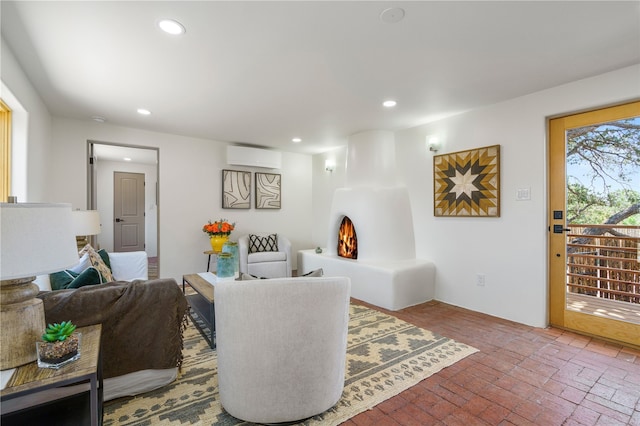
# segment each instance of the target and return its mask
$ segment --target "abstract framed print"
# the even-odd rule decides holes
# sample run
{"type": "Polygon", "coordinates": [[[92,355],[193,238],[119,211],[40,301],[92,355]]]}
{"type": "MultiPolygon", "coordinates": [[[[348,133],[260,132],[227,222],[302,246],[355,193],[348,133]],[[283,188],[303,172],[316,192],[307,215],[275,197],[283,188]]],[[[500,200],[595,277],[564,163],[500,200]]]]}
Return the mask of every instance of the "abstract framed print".
{"type": "Polygon", "coordinates": [[[255,184],[256,188],[255,195],[255,209],[281,209],[281,174],[260,173],[256,172],[255,175],[255,184]]]}
{"type": "Polygon", "coordinates": [[[222,170],[222,208],[227,209],[249,209],[251,204],[251,172],[228,170],[222,170]]]}

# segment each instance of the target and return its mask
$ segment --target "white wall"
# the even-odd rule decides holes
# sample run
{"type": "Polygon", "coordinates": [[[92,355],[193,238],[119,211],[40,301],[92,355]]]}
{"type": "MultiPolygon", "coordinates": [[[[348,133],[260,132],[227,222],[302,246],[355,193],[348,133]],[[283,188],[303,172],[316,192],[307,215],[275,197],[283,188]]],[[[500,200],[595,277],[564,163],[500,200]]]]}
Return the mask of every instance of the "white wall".
{"type": "Polygon", "coordinates": [[[338,188],[344,187],[346,180],[346,159],[347,151],[346,146],[320,154],[314,155],[313,162],[313,187],[312,191],[313,195],[313,219],[312,242],[314,247],[325,247],[328,240],[330,214],[334,191],[338,188]],[[328,160],[335,164],[335,168],[333,172],[329,172],[325,170],[325,162],[328,160]]]}
{"type": "Polygon", "coordinates": [[[12,155],[12,195],[18,196],[18,202],[40,202],[55,201],[50,198],[48,192],[48,173],[52,119],[46,106],[25,75],[8,45],[1,39],[1,46],[0,77],[2,81],[2,92],[0,96],[6,100],[10,108],[14,109],[12,134],[14,145],[12,155]]]}
{"type": "Polygon", "coordinates": [[[157,165],[133,163],[129,162],[107,161],[98,159],[95,165],[97,172],[97,178],[96,191],[98,195],[97,200],[97,209],[100,215],[101,223],[101,234],[97,235],[98,247],[113,252],[114,242],[114,172],[141,173],[145,175],[145,250],[150,258],[158,255],[157,244],[157,220],[158,212],[156,200],[157,165]]]}
{"type": "MultiPolygon", "coordinates": [[[[640,65],[620,70],[529,95],[439,121],[395,133],[397,167],[401,180],[409,188],[416,239],[416,257],[434,261],[436,268],[436,300],[542,328],[547,325],[547,205],[546,192],[547,118],[600,107],[640,98],[640,65]],[[426,135],[438,134],[444,142],[439,154],[497,144],[501,144],[501,218],[443,218],[433,216],[433,156],[426,144],[426,135]],[[531,201],[515,201],[518,188],[531,188],[531,201]],[[478,272],[486,275],[486,283],[483,288],[475,285],[478,272]]],[[[326,240],[329,205],[334,189],[345,186],[344,165],[345,152],[341,150],[314,156],[314,223],[318,224],[313,233],[313,242],[321,246],[326,240]],[[336,171],[331,174],[324,173],[324,160],[332,156],[338,156],[336,171]]]]}
{"type": "Polygon", "coordinates": [[[473,111],[430,124],[396,133],[398,169],[410,191],[415,225],[417,257],[433,260],[436,266],[436,299],[448,303],[534,326],[547,326],[547,318],[547,199],[546,192],[547,118],[587,109],[592,109],[640,97],[640,65],[588,79],[579,81],[473,111]],[[433,216],[433,156],[426,147],[425,136],[437,133],[443,137],[443,146],[438,154],[497,144],[501,144],[501,216],[497,218],[443,218],[433,216]],[[516,201],[516,191],[520,188],[531,188],[531,201],[516,201]],[[486,285],[482,287],[476,285],[477,273],[486,274],[486,285]]]}
{"type": "Polygon", "coordinates": [[[310,155],[283,153],[282,169],[269,171],[282,174],[282,208],[278,210],[233,210],[221,208],[221,169],[264,171],[269,169],[256,169],[226,165],[226,143],[178,136],[110,125],[105,123],[57,118],[53,120],[53,145],[56,149],[51,155],[50,181],[54,182],[50,196],[54,199],[72,203],[74,208],[86,208],[87,181],[85,160],[88,140],[159,148],[159,195],[158,206],[160,230],[158,238],[161,277],[172,277],[180,281],[183,274],[205,271],[207,258],[201,253],[211,247],[201,228],[210,219],[226,218],[238,225],[232,236],[232,240],[248,232],[276,232],[288,236],[295,250],[313,247],[311,240],[311,205],[312,159],[310,155]]]}

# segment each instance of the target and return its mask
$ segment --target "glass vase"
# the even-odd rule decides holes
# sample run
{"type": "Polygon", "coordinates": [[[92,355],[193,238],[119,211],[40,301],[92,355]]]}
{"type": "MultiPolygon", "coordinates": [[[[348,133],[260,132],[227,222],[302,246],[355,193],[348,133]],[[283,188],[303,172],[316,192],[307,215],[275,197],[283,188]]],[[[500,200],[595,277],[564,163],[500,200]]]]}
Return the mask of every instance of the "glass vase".
{"type": "Polygon", "coordinates": [[[217,255],[217,267],[216,274],[219,280],[232,280],[235,278],[234,259],[232,253],[226,252],[222,252],[217,255]]]}
{"type": "Polygon", "coordinates": [[[223,246],[222,251],[224,253],[231,253],[233,258],[234,270],[234,275],[237,275],[239,271],[239,258],[238,243],[231,241],[226,241],[223,246]]]}

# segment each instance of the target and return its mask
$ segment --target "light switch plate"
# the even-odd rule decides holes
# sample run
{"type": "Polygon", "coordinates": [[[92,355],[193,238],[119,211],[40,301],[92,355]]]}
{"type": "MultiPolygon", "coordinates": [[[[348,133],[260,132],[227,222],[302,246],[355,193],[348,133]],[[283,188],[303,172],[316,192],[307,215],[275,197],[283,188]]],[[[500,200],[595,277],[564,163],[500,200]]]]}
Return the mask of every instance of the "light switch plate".
{"type": "Polygon", "coordinates": [[[530,188],[518,188],[517,191],[516,196],[516,200],[519,201],[529,200],[531,199],[530,188]]]}

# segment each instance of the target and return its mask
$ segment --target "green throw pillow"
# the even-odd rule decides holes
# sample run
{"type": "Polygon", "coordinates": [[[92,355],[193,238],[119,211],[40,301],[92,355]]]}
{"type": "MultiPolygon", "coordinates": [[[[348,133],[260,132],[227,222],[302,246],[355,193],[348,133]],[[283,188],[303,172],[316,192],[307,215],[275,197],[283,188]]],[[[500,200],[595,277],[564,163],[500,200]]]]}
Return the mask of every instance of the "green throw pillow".
{"type": "Polygon", "coordinates": [[[88,285],[95,285],[104,282],[100,274],[97,269],[93,267],[89,267],[82,272],[78,273],[68,270],[50,274],[50,279],[52,290],[69,289],[73,289],[88,285]]]}
{"type": "Polygon", "coordinates": [[[70,270],[66,270],[50,274],[50,282],[52,290],[58,290],[63,289],[73,281],[79,274],[70,270]]]}
{"type": "Polygon", "coordinates": [[[100,284],[104,282],[100,273],[95,267],[90,267],[78,275],[66,288],[71,289],[78,288],[87,285],[93,285],[100,284]]]}

